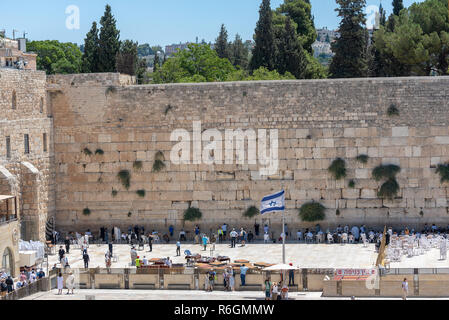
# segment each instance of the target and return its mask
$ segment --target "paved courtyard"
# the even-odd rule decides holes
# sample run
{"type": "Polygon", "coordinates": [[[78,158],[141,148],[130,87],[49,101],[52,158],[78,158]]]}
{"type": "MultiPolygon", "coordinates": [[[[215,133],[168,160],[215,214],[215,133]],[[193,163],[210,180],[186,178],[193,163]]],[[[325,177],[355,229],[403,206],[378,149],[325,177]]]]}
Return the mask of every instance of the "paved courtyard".
{"type": "MultiPolygon", "coordinates": [[[[377,257],[373,243],[365,248],[360,244],[343,245],[335,244],[286,244],[286,262],[304,268],[369,268],[373,265],[377,257]]],[[[278,263],[282,262],[282,244],[269,244],[257,243],[255,244],[247,244],[244,248],[238,245],[234,248],[230,248],[229,244],[217,244],[212,255],[230,256],[232,262],[236,259],[246,259],[252,262],[257,262],[278,263]]],[[[201,245],[187,244],[181,244],[181,257],[176,257],[176,248],[175,244],[154,244],[152,252],[149,252],[149,247],[145,244],[145,249],[138,251],[139,258],[163,258],[170,257],[174,263],[185,263],[184,250],[189,250],[193,253],[197,253],[207,256],[211,256],[210,245],[205,252],[201,245]]],[[[128,267],[131,261],[130,254],[130,246],[125,244],[121,245],[116,244],[113,249],[113,254],[118,256],[118,261],[111,264],[113,268],[121,268],[128,267]]],[[[107,245],[94,245],[89,246],[88,252],[90,256],[90,260],[89,267],[105,267],[104,255],[108,248],[107,245]]],[[[82,258],[81,250],[72,248],[68,256],[70,266],[73,268],[83,268],[84,264],[82,258]]],[[[58,255],[52,255],[49,259],[50,266],[58,262],[58,255]]]]}
{"type": "MultiPolygon", "coordinates": [[[[288,243],[286,247],[286,262],[304,268],[371,268],[378,257],[373,243],[365,247],[361,244],[318,244],[288,243]]],[[[274,244],[252,243],[242,247],[230,248],[229,244],[217,244],[212,255],[229,256],[233,262],[236,259],[246,259],[252,262],[282,263],[282,244],[274,244]]],[[[184,250],[188,249],[192,252],[207,256],[211,256],[210,245],[205,252],[200,245],[188,244],[182,244],[180,258],[175,255],[176,249],[175,244],[154,244],[152,252],[149,252],[149,247],[145,244],[145,249],[137,252],[142,259],[145,255],[147,259],[170,257],[174,263],[185,263],[184,250]]],[[[401,262],[391,262],[391,268],[449,268],[449,260],[439,260],[439,249],[434,248],[422,255],[409,258],[404,256],[401,262]]],[[[130,261],[130,246],[125,244],[116,244],[113,249],[114,255],[118,255],[118,261],[112,263],[112,268],[120,268],[129,267],[130,261]]],[[[90,263],[88,267],[105,267],[104,255],[107,250],[107,245],[94,245],[89,246],[90,263]]],[[[81,250],[72,247],[68,256],[70,267],[75,268],[83,268],[81,250]]],[[[58,255],[52,255],[49,259],[50,266],[58,262],[58,255]]]]}

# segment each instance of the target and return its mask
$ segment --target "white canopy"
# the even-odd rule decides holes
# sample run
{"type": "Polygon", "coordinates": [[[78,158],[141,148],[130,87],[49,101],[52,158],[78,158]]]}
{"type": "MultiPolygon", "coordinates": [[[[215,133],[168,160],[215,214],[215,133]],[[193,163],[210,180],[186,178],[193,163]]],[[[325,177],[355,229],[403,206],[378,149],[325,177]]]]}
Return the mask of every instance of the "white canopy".
{"type": "Polygon", "coordinates": [[[276,271],[291,270],[295,270],[299,268],[297,267],[292,266],[285,264],[277,264],[263,269],[263,271],[276,271]]]}

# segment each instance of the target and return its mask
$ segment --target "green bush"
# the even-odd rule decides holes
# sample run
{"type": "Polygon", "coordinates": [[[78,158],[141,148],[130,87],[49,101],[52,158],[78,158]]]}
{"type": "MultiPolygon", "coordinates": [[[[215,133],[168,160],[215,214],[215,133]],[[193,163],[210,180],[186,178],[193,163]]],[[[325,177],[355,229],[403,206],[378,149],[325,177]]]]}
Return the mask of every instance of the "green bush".
{"type": "Polygon", "coordinates": [[[338,180],[345,177],[346,175],[346,165],[344,160],[340,158],[336,158],[329,167],[328,170],[333,176],[336,180],[338,180]]]}
{"type": "Polygon", "coordinates": [[[118,192],[117,190],[113,189],[112,189],[111,193],[112,197],[113,197],[117,196],[118,192]]]}
{"type": "Polygon", "coordinates": [[[127,170],[121,170],[118,174],[117,176],[118,178],[121,182],[124,187],[128,190],[130,186],[130,172],[127,170]]]}
{"type": "Polygon", "coordinates": [[[355,182],[352,178],[348,183],[348,187],[350,188],[354,188],[355,186],[355,182]]]}
{"type": "Polygon", "coordinates": [[[132,216],[132,212],[128,212],[128,217],[131,217],[132,216]]]}
{"type": "Polygon", "coordinates": [[[401,170],[400,166],[390,164],[392,165],[381,165],[373,169],[372,174],[372,175],[376,181],[379,181],[384,178],[385,179],[395,178],[395,177],[401,170]]]}
{"type": "Polygon", "coordinates": [[[86,147],[86,149],[85,147],[82,151],[84,154],[89,156],[93,154],[92,153],[90,149],[86,147]]]}
{"type": "Polygon", "coordinates": [[[146,191],[142,189],[138,190],[136,192],[139,196],[143,198],[144,196],[145,198],[146,191]]]}
{"type": "Polygon", "coordinates": [[[189,207],[189,208],[185,210],[184,215],[184,220],[187,221],[193,221],[201,219],[202,215],[202,212],[197,208],[193,207],[189,207]]]}
{"type": "Polygon", "coordinates": [[[440,178],[441,183],[448,182],[449,182],[449,163],[445,164],[439,164],[437,168],[436,172],[439,173],[441,180],[440,178]]]}
{"type": "Polygon", "coordinates": [[[322,204],[314,202],[311,202],[303,204],[299,210],[299,215],[302,220],[303,221],[312,222],[317,221],[324,220],[325,216],[325,208],[322,204]]]}
{"type": "Polygon", "coordinates": [[[365,164],[367,163],[369,158],[368,155],[364,154],[360,154],[362,155],[358,155],[356,158],[357,161],[361,163],[365,164]]]}
{"type": "Polygon", "coordinates": [[[391,104],[387,110],[387,115],[390,116],[399,116],[399,111],[395,104],[391,104]]]}
{"type": "Polygon", "coordinates": [[[152,172],[159,172],[163,169],[165,168],[165,164],[162,160],[156,159],[153,164],[152,170],[154,171],[152,172]]]}
{"type": "Polygon", "coordinates": [[[137,170],[141,170],[143,166],[143,162],[141,161],[136,161],[138,160],[134,161],[133,166],[134,169],[137,170]]]}
{"type": "Polygon", "coordinates": [[[98,154],[99,155],[103,155],[104,153],[105,152],[101,149],[97,149],[95,152],[96,156],[98,154]]]}
{"type": "Polygon", "coordinates": [[[243,214],[243,216],[247,218],[251,218],[259,214],[260,213],[259,209],[255,206],[251,206],[245,210],[243,214]]]}
{"type": "Polygon", "coordinates": [[[83,208],[83,215],[86,215],[87,216],[91,214],[91,210],[89,208],[85,208],[84,210],[83,208]]]}
{"type": "Polygon", "coordinates": [[[378,193],[378,197],[386,199],[394,199],[394,198],[397,194],[400,188],[399,185],[395,179],[396,178],[390,178],[384,183],[382,185],[378,193]]]}

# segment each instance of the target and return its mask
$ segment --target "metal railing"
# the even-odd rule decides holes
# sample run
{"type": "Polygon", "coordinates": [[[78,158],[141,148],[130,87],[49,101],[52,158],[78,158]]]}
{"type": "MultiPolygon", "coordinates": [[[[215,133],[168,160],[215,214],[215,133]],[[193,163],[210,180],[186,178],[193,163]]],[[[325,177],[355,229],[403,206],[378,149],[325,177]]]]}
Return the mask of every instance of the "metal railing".
{"type": "Polygon", "coordinates": [[[18,300],[37,293],[43,291],[47,291],[48,287],[48,278],[44,278],[36,281],[21,288],[15,290],[9,293],[5,296],[0,298],[2,299],[0,300],[18,300]]]}

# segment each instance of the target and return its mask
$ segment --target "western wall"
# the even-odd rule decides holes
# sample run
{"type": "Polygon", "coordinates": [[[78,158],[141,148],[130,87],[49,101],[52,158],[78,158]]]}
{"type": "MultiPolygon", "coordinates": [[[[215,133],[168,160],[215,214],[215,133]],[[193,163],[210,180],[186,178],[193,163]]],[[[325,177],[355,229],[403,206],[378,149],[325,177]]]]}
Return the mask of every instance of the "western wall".
{"type": "MultiPolygon", "coordinates": [[[[135,86],[119,75],[108,74],[48,76],[47,87],[54,128],[55,203],[57,227],[62,231],[94,229],[102,226],[126,228],[130,225],[145,225],[147,229],[166,230],[170,224],[192,230],[194,223],[183,222],[183,211],[190,206],[201,208],[204,217],[198,222],[204,231],[226,222],[232,226],[252,226],[254,222],[267,223],[279,231],[281,224],[281,215],[276,213],[249,219],[242,218],[242,212],[252,205],[258,206],[263,196],[282,189],[286,190],[286,221],[290,229],[316,225],[300,221],[297,209],[306,202],[313,200],[327,207],[325,220],[319,222],[322,227],[350,224],[415,226],[435,223],[445,227],[449,222],[447,183],[441,183],[435,167],[449,160],[449,94],[446,90],[449,84],[448,77],[394,78],[245,82],[135,86]],[[260,175],[260,164],[187,164],[174,164],[169,158],[175,142],[169,138],[174,129],[187,129],[192,140],[190,160],[194,157],[195,144],[200,138],[192,133],[195,121],[201,121],[201,131],[216,129],[223,133],[231,129],[278,129],[278,145],[279,171],[268,176],[260,175]],[[382,200],[377,195],[381,183],[372,178],[372,169],[381,164],[397,164],[402,169],[397,178],[401,190],[394,200],[382,200]],[[328,171],[329,164],[339,156],[346,161],[347,177],[336,181],[328,171]],[[120,170],[127,170],[131,175],[129,189],[124,187],[117,176],[120,170]],[[152,172],[155,158],[162,160],[166,166],[158,172],[152,172]],[[389,116],[386,111],[394,103],[400,115],[389,116]],[[370,156],[366,165],[357,161],[356,157],[362,154],[370,156]],[[137,190],[146,190],[143,198],[137,194],[137,190]],[[355,181],[354,187],[347,186],[350,179],[355,181]],[[143,167],[135,166],[136,160],[143,167]]],[[[211,160],[218,155],[209,152],[211,160]]],[[[249,147],[250,154],[257,151],[249,147]]],[[[223,154],[228,151],[223,144],[223,154]]]]}

